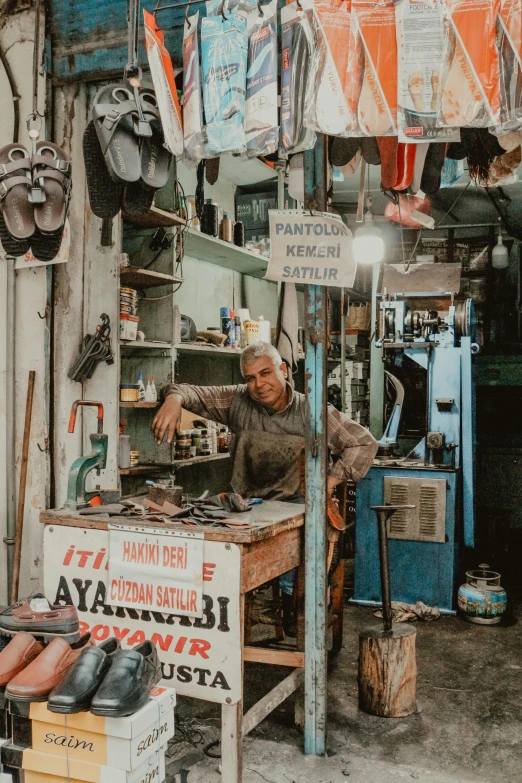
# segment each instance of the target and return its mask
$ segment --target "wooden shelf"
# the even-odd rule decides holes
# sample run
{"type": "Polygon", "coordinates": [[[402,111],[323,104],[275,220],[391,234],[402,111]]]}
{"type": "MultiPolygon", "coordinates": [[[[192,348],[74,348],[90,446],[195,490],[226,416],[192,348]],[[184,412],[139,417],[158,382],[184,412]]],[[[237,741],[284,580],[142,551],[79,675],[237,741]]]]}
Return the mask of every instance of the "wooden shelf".
{"type": "Polygon", "coordinates": [[[227,459],[230,457],[230,453],[219,453],[206,456],[199,456],[184,460],[174,460],[172,463],[172,467],[180,468],[214,461],[218,460],[227,459]]]}
{"type": "Polygon", "coordinates": [[[124,221],[134,226],[141,228],[156,228],[178,226],[186,226],[186,221],[174,213],[166,211],[154,206],[152,206],[148,213],[138,216],[130,215],[123,212],[122,215],[124,221]]]}
{"type": "Polygon", "coordinates": [[[124,476],[131,475],[146,475],[161,472],[166,472],[170,470],[170,465],[156,465],[144,464],[128,468],[124,468],[119,470],[120,475],[124,476]]]}
{"type": "Polygon", "coordinates": [[[185,235],[185,245],[184,249],[185,255],[245,274],[259,278],[264,278],[268,265],[268,259],[262,255],[253,253],[246,249],[205,234],[193,228],[189,228],[185,235]]]}
{"type": "Polygon", "coordinates": [[[146,464],[124,469],[120,469],[119,473],[123,476],[134,475],[145,475],[154,473],[172,471],[173,468],[181,468],[230,458],[230,453],[220,453],[207,456],[200,456],[184,460],[173,460],[172,463],[159,465],[146,464]]]}
{"type": "Polygon", "coordinates": [[[241,353],[241,349],[235,349],[224,347],[220,347],[203,344],[175,343],[173,347],[180,353],[194,353],[208,355],[213,355],[230,358],[239,357],[241,353]]]}
{"type": "Polygon", "coordinates": [[[120,341],[120,348],[157,349],[168,350],[172,350],[172,344],[167,342],[153,341],[138,341],[130,342],[120,341]]]}
{"type": "Polygon", "coordinates": [[[120,270],[120,284],[134,288],[143,289],[156,287],[173,284],[182,283],[184,279],[178,277],[153,271],[148,269],[140,269],[127,267],[120,270]]]}
{"type": "Polygon", "coordinates": [[[120,401],[118,405],[122,408],[140,408],[153,409],[159,407],[161,403],[159,402],[128,402],[120,401]]]}

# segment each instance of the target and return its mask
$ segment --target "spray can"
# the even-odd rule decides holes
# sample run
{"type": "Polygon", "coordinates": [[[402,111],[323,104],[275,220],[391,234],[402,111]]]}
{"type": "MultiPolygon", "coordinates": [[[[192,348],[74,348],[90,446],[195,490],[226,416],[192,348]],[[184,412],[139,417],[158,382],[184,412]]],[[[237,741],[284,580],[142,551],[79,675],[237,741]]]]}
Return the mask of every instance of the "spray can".
{"type": "Polygon", "coordinates": [[[235,328],[235,344],[236,348],[242,348],[241,335],[241,320],[239,316],[235,316],[234,320],[235,328]]]}
{"type": "Polygon", "coordinates": [[[221,332],[226,335],[225,345],[229,347],[235,347],[235,325],[234,312],[232,309],[225,307],[220,308],[221,332]]]}

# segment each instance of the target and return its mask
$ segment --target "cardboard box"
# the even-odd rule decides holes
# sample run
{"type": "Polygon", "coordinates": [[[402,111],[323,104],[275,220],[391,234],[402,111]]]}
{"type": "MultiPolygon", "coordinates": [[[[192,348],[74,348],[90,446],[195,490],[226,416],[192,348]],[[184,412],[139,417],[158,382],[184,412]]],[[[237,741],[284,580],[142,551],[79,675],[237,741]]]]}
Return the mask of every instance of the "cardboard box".
{"type": "Polygon", "coordinates": [[[139,317],[124,313],[120,313],[120,339],[127,341],[136,341],[139,321],[139,317]]]}
{"type": "Polygon", "coordinates": [[[58,779],[62,778],[69,783],[83,782],[92,783],[162,783],[165,778],[165,753],[157,751],[135,770],[130,772],[115,768],[62,757],[27,749],[23,753],[23,766],[25,783],[56,783],[58,779]]]}
{"type": "Polygon", "coordinates": [[[32,750],[128,771],[138,769],[145,759],[164,746],[174,734],[175,690],[168,688],[157,687],[151,693],[151,699],[143,708],[133,715],[125,718],[104,718],[85,712],[74,715],[62,715],[50,712],[46,703],[31,703],[30,716],[32,723],[32,750]]]}

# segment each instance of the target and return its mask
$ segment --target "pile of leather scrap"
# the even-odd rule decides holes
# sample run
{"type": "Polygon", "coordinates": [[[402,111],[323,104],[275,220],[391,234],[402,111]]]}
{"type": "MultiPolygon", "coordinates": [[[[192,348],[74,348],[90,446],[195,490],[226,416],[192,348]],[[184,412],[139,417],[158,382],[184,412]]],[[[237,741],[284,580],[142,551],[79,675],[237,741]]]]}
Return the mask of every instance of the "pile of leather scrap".
{"type": "MultiPolygon", "coordinates": [[[[432,621],[440,618],[440,611],[438,607],[431,607],[420,601],[415,604],[409,604],[404,602],[392,601],[392,618],[394,622],[403,622],[432,621]]],[[[382,610],[377,610],[373,616],[381,618],[383,615],[382,610]]]]}
{"type": "Polygon", "coordinates": [[[250,511],[253,505],[262,502],[256,498],[245,500],[240,494],[231,492],[224,492],[210,497],[207,492],[195,500],[180,507],[166,500],[161,504],[156,503],[150,499],[141,497],[112,504],[89,506],[79,511],[80,515],[117,517],[121,516],[158,522],[173,521],[177,520],[187,525],[202,526],[223,526],[233,528],[252,528],[251,524],[243,519],[238,520],[230,519],[233,515],[250,511]]]}
{"type": "Polygon", "coordinates": [[[180,520],[183,524],[199,526],[203,525],[208,526],[222,525],[227,527],[242,528],[250,528],[251,524],[243,520],[233,521],[231,515],[250,511],[253,502],[244,500],[238,493],[224,492],[210,497],[205,493],[199,498],[179,508],[166,500],[161,506],[147,499],[144,500],[144,505],[153,515],[148,514],[146,518],[160,521],[173,520],[180,520]]]}

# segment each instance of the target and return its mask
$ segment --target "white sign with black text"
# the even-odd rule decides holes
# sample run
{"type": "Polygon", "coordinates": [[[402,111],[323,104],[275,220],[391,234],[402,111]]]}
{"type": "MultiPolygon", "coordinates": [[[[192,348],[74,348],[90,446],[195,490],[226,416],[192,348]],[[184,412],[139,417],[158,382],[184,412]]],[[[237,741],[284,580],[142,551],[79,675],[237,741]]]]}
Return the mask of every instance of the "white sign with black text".
{"type": "Polygon", "coordinates": [[[204,532],[184,532],[146,528],[138,530],[119,525],[109,525],[109,580],[108,601],[110,605],[162,612],[166,611],[188,616],[201,617],[202,613],[203,558],[204,532]]]}
{"type": "Polygon", "coordinates": [[[162,685],[174,688],[178,694],[220,703],[235,704],[242,698],[242,680],[240,614],[240,552],[237,544],[209,541],[204,541],[203,558],[203,610],[200,618],[179,615],[177,611],[152,611],[126,607],[112,606],[109,597],[109,531],[62,526],[46,525],[44,533],[44,592],[52,603],[73,605],[77,607],[81,633],[90,632],[97,643],[114,635],[125,649],[129,649],[149,639],[156,645],[162,668],[162,685]]]}
{"type": "Polygon", "coordinates": [[[297,210],[269,210],[271,254],[266,279],[278,281],[351,288],[355,281],[356,265],[353,254],[353,240],[351,232],[339,216],[328,213],[313,213],[297,210]]]}

